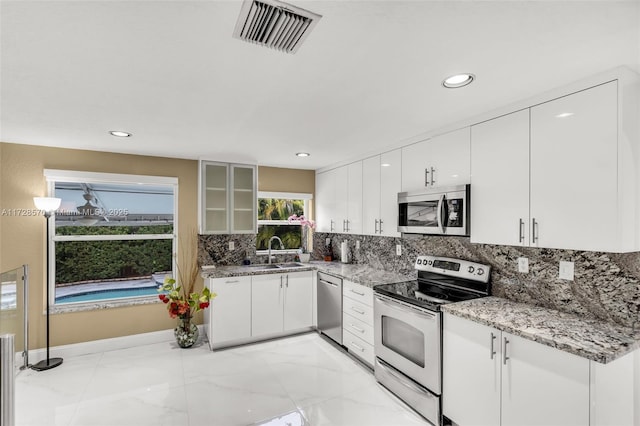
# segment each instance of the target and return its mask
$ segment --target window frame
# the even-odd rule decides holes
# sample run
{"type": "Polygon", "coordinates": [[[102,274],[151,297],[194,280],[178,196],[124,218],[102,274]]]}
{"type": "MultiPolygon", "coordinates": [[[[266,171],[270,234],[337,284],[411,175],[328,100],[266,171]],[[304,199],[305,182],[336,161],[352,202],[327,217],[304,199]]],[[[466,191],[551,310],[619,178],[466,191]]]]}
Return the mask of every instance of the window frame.
{"type": "MultiPolygon", "coordinates": [[[[256,201],[257,206],[259,206],[259,199],[264,198],[281,199],[304,200],[303,215],[308,218],[310,212],[311,202],[313,199],[313,194],[311,193],[276,192],[264,191],[258,191],[256,201]]],[[[256,231],[258,231],[260,225],[297,225],[294,223],[289,223],[288,220],[261,220],[257,219],[256,226],[256,231]]],[[[272,254],[297,254],[299,249],[286,249],[285,250],[279,249],[278,250],[272,249],[272,254]]],[[[256,255],[268,255],[268,250],[258,250],[256,246],[256,255]]],[[[258,207],[255,213],[258,214],[258,207]]]]}
{"type": "Polygon", "coordinates": [[[133,184],[144,185],[162,185],[171,186],[173,190],[173,234],[134,234],[112,235],[56,235],[55,222],[55,211],[49,219],[49,232],[47,236],[49,243],[49,268],[48,273],[49,303],[52,308],[57,308],[63,311],[71,306],[76,307],[101,305],[108,307],[131,305],[133,300],[147,300],[157,299],[157,295],[143,296],[136,296],[127,298],[94,300],[90,301],[55,304],[55,277],[56,267],[55,248],[56,242],[75,241],[126,241],[172,239],[172,276],[177,270],[177,260],[175,255],[178,251],[178,192],[179,186],[177,177],[126,174],[112,173],[104,173],[50,169],[44,169],[43,173],[47,183],[47,195],[55,198],[55,182],[90,183],[133,184]]]}

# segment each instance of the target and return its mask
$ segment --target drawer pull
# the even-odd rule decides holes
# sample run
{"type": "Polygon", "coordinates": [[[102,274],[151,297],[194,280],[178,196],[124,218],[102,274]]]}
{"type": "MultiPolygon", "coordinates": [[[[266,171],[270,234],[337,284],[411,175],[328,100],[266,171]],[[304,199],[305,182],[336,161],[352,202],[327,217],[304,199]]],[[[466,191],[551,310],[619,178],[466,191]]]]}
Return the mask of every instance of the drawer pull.
{"type": "Polygon", "coordinates": [[[353,289],[350,289],[351,292],[356,294],[360,296],[365,296],[365,293],[362,293],[357,291],[353,289]]]}
{"type": "Polygon", "coordinates": [[[351,342],[351,346],[355,347],[357,349],[362,352],[366,351],[365,350],[365,349],[353,342],[351,342]]]}
{"type": "Polygon", "coordinates": [[[365,330],[360,328],[353,324],[350,324],[351,327],[357,331],[364,334],[365,330]]]}
{"type": "Polygon", "coordinates": [[[352,306],[351,309],[352,310],[361,315],[363,315],[366,313],[363,311],[359,310],[352,306]]]}
{"type": "Polygon", "coordinates": [[[236,283],[240,282],[240,280],[226,280],[225,283],[236,283]]]}

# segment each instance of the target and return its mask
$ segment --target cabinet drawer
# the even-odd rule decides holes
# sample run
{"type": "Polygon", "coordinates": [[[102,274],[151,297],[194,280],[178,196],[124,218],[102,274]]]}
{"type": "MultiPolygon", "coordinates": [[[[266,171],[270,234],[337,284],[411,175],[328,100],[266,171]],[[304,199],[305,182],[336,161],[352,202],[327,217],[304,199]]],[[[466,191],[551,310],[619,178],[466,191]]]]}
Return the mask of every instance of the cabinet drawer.
{"type": "Polygon", "coordinates": [[[349,352],[367,363],[369,366],[373,367],[375,357],[374,352],[374,347],[360,338],[354,335],[345,329],[345,331],[343,334],[343,345],[347,348],[349,352]]]}
{"type": "Polygon", "coordinates": [[[373,308],[364,304],[346,297],[343,297],[343,312],[354,317],[359,319],[368,325],[373,326],[373,308]]]}
{"type": "Polygon", "coordinates": [[[364,304],[368,306],[373,306],[373,292],[372,288],[371,288],[345,280],[343,282],[343,295],[364,304]]]}
{"type": "Polygon", "coordinates": [[[372,346],[374,343],[374,334],[372,326],[357,318],[347,313],[343,313],[343,329],[361,338],[372,346]]]}

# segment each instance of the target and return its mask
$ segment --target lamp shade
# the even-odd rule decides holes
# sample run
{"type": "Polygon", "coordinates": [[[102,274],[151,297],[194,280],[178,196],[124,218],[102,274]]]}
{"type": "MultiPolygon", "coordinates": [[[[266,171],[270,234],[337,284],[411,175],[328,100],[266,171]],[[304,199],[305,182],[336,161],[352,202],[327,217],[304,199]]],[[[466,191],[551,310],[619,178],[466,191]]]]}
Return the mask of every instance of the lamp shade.
{"type": "Polygon", "coordinates": [[[61,202],[61,198],[47,197],[33,197],[34,203],[37,209],[41,210],[47,213],[52,213],[60,207],[61,202]]]}

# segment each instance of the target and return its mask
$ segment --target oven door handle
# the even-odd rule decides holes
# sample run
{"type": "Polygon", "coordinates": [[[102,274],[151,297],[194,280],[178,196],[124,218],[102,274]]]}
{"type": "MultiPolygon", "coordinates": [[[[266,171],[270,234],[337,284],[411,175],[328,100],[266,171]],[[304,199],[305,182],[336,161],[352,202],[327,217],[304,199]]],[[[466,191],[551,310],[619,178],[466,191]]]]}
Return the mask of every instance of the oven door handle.
{"type": "Polygon", "coordinates": [[[443,219],[444,214],[443,207],[445,198],[445,194],[442,194],[439,198],[437,210],[438,210],[437,217],[438,228],[440,229],[440,232],[444,234],[444,217],[443,219]]]}
{"type": "Polygon", "coordinates": [[[403,313],[406,313],[425,318],[431,320],[436,320],[436,314],[406,305],[395,302],[382,297],[383,296],[376,295],[376,300],[383,304],[387,307],[403,313]],[[406,306],[407,309],[402,309],[406,306]]]}
{"type": "Polygon", "coordinates": [[[399,383],[413,391],[420,394],[424,394],[428,396],[432,396],[429,392],[425,392],[425,390],[417,385],[408,381],[403,377],[400,376],[384,364],[378,359],[376,363],[376,368],[379,366],[386,373],[394,377],[399,383]]]}

